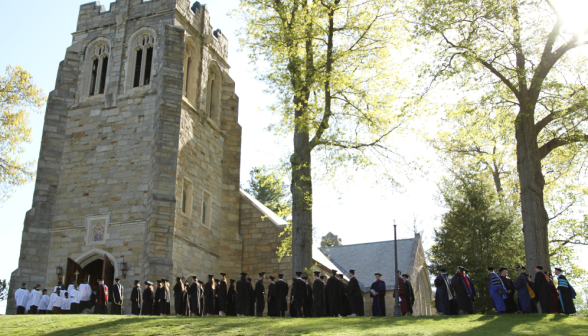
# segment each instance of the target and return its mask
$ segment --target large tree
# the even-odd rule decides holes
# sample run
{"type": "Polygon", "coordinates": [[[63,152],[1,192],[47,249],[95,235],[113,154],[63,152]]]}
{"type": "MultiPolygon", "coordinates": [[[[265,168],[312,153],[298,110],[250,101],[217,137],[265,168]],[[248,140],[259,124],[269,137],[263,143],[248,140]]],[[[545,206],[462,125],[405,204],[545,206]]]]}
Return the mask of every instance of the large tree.
{"type": "Polygon", "coordinates": [[[254,167],[250,172],[250,180],[246,182],[248,185],[244,187],[244,190],[283,219],[288,220],[291,215],[291,195],[286,185],[276,173],[265,167],[254,167]]]}
{"type": "Polygon", "coordinates": [[[585,143],[588,139],[586,128],[588,91],[584,85],[587,73],[586,62],[575,57],[573,50],[587,44],[588,30],[577,32],[566,31],[564,19],[550,0],[482,0],[472,1],[436,0],[421,0],[415,13],[415,36],[430,38],[438,43],[435,49],[435,61],[428,69],[435,80],[453,78],[461,88],[472,88],[478,90],[484,87],[500,86],[506,94],[505,104],[509,102],[516,108],[516,115],[511,125],[516,143],[516,164],[520,189],[520,198],[527,266],[531,268],[538,263],[550,267],[548,236],[549,217],[544,201],[545,178],[542,164],[555,150],[568,150],[582,156],[585,143]]]}
{"type": "Polygon", "coordinates": [[[31,128],[29,124],[29,114],[26,108],[40,109],[44,103],[44,98],[42,92],[32,81],[32,75],[18,66],[8,65],[4,76],[0,76],[0,203],[6,201],[14,191],[16,186],[19,186],[29,181],[34,177],[33,162],[22,162],[19,156],[24,151],[23,144],[31,141],[31,128]]]}
{"type": "Polygon", "coordinates": [[[238,15],[246,24],[241,33],[241,44],[249,49],[252,62],[260,66],[256,69],[260,78],[267,83],[270,92],[278,96],[278,102],[270,107],[280,118],[280,122],[270,128],[278,134],[292,137],[293,147],[288,164],[291,171],[292,215],[292,240],[293,272],[308,269],[312,266],[312,236],[313,178],[313,162],[323,164],[331,175],[341,166],[352,166],[354,170],[370,166],[376,156],[389,157],[386,140],[402,123],[407,115],[395,107],[395,92],[400,82],[395,80],[397,73],[392,68],[391,54],[399,31],[390,0],[242,0],[238,15]]]}

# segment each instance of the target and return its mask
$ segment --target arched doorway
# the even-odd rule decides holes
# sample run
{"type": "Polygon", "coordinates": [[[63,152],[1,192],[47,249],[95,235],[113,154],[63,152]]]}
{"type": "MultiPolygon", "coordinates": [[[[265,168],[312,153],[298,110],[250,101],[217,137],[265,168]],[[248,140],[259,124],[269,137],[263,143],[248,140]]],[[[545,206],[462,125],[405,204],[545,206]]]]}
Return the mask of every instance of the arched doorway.
{"type": "Polygon", "coordinates": [[[111,259],[105,254],[101,255],[94,255],[90,256],[80,263],[70,258],[68,258],[65,281],[66,286],[72,283],[80,284],[87,280],[91,287],[94,288],[97,284],[98,279],[103,278],[106,285],[110,286],[113,284],[115,276],[115,266],[111,259]]]}

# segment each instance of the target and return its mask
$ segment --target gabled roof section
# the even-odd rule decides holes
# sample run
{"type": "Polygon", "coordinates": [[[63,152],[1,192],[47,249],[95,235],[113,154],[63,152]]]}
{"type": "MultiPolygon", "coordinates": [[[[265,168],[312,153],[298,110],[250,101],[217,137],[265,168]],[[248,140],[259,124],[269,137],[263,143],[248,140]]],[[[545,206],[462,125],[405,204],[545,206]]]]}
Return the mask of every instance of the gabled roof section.
{"type": "MultiPolygon", "coordinates": [[[[329,270],[334,270],[332,269],[338,270],[338,272],[344,275],[344,279],[348,281],[349,279],[346,273],[340,269],[324,254],[321,251],[317,246],[313,246],[312,255],[312,257],[313,261],[320,264],[329,270]]],[[[331,273],[328,273],[324,275],[328,276],[327,277],[331,276],[331,273]]]]}
{"type": "MultiPolygon", "coordinates": [[[[394,241],[387,241],[350,245],[332,246],[319,249],[343,274],[346,274],[352,269],[356,271],[355,275],[363,292],[368,292],[375,279],[374,273],[382,273],[382,280],[386,282],[386,286],[387,290],[394,290],[395,274],[395,266],[394,241]]],[[[404,274],[410,267],[412,270],[411,257],[416,238],[398,240],[398,269],[404,274]]]]}
{"type": "Polygon", "coordinates": [[[255,206],[258,210],[264,214],[264,216],[277,226],[281,227],[285,227],[288,223],[282,218],[277,215],[272,211],[252,196],[246,192],[242,189],[239,190],[242,196],[249,200],[252,205],[255,206]]]}

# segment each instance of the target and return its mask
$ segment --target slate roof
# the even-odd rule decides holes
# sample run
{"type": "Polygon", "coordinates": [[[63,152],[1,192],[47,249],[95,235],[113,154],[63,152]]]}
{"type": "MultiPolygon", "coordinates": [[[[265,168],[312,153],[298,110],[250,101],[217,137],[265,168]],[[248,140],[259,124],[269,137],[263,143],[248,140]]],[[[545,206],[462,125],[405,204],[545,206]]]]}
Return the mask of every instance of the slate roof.
{"type": "Polygon", "coordinates": [[[251,195],[242,189],[240,189],[241,196],[245,197],[260,211],[273,223],[278,226],[286,226],[288,223],[282,218],[276,214],[271,210],[261,203],[251,195]]]}
{"type": "MultiPolygon", "coordinates": [[[[358,280],[361,289],[365,292],[369,291],[373,282],[375,281],[375,273],[382,273],[381,279],[386,282],[386,288],[393,291],[395,279],[394,275],[395,271],[394,258],[394,241],[387,241],[350,245],[344,245],[321,248],[321,251],[342,273],[347,275],[350,268],[356,271],[355,275],[358,280]]],[[[398,268],[402,273],[406,273],[409,266],[413,246],[416,240],[413,238],[398,240],[398,268]]]]}

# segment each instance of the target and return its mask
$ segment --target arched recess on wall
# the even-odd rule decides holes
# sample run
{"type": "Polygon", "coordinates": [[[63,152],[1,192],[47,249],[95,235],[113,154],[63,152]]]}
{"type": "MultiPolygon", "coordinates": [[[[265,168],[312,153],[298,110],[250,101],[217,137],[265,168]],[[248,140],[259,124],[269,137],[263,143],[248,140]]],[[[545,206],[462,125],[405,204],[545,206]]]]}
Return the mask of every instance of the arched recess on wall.
{"type": "Polygon", "coordinates": [[[197,85],[200,72],[200,55],[198,45],[191,36],[186,36],[186,43],[184,59],[184,71],[183,94],[195,108],[196,105],[198,85],[197,85]]]}
{"type": "Polygon", "coordinates": [[[84,98],[102,95],[105,91],[109,81],[108,78],[109,62],[111,49],[111,42],[109,38],[105,36],[100,36],[91,41],[87,46],[84,55],[82,92],[81,96],[84,98]]]}
{"type": "MultiPolygon", "coordinates": [[[[101,249],[94,248],[73,259],[78,264],[83,268],[85,267],[94,261],[99,260],[103,260],[106,255],[111,262],[114,269],[114,278],[119,277],[119,266],[117,261],[115,257],[110,253],[101,249]]],[[[109,285],[111,284],[106,284],[109,285]]]]}
{"type": "Polygon", "coordinates": [[[154,29],[150,27],[143,27],[138,29],[130,36],[127,51],[127,63],[125,75],[125,87],[127,91],[134,88],[150,88],[155,73],[154,64],[156,40],[156,33],[154,29]]]}
{"type": "Polygon", "coordinates": [[[222,78],[222,72],[219,66],[216,61],[212,60],[209,64],[208,69],[208,78],[206,90],[206,109],[207,117],[214,121],[219,124],[221,108],[222,78]]]}

